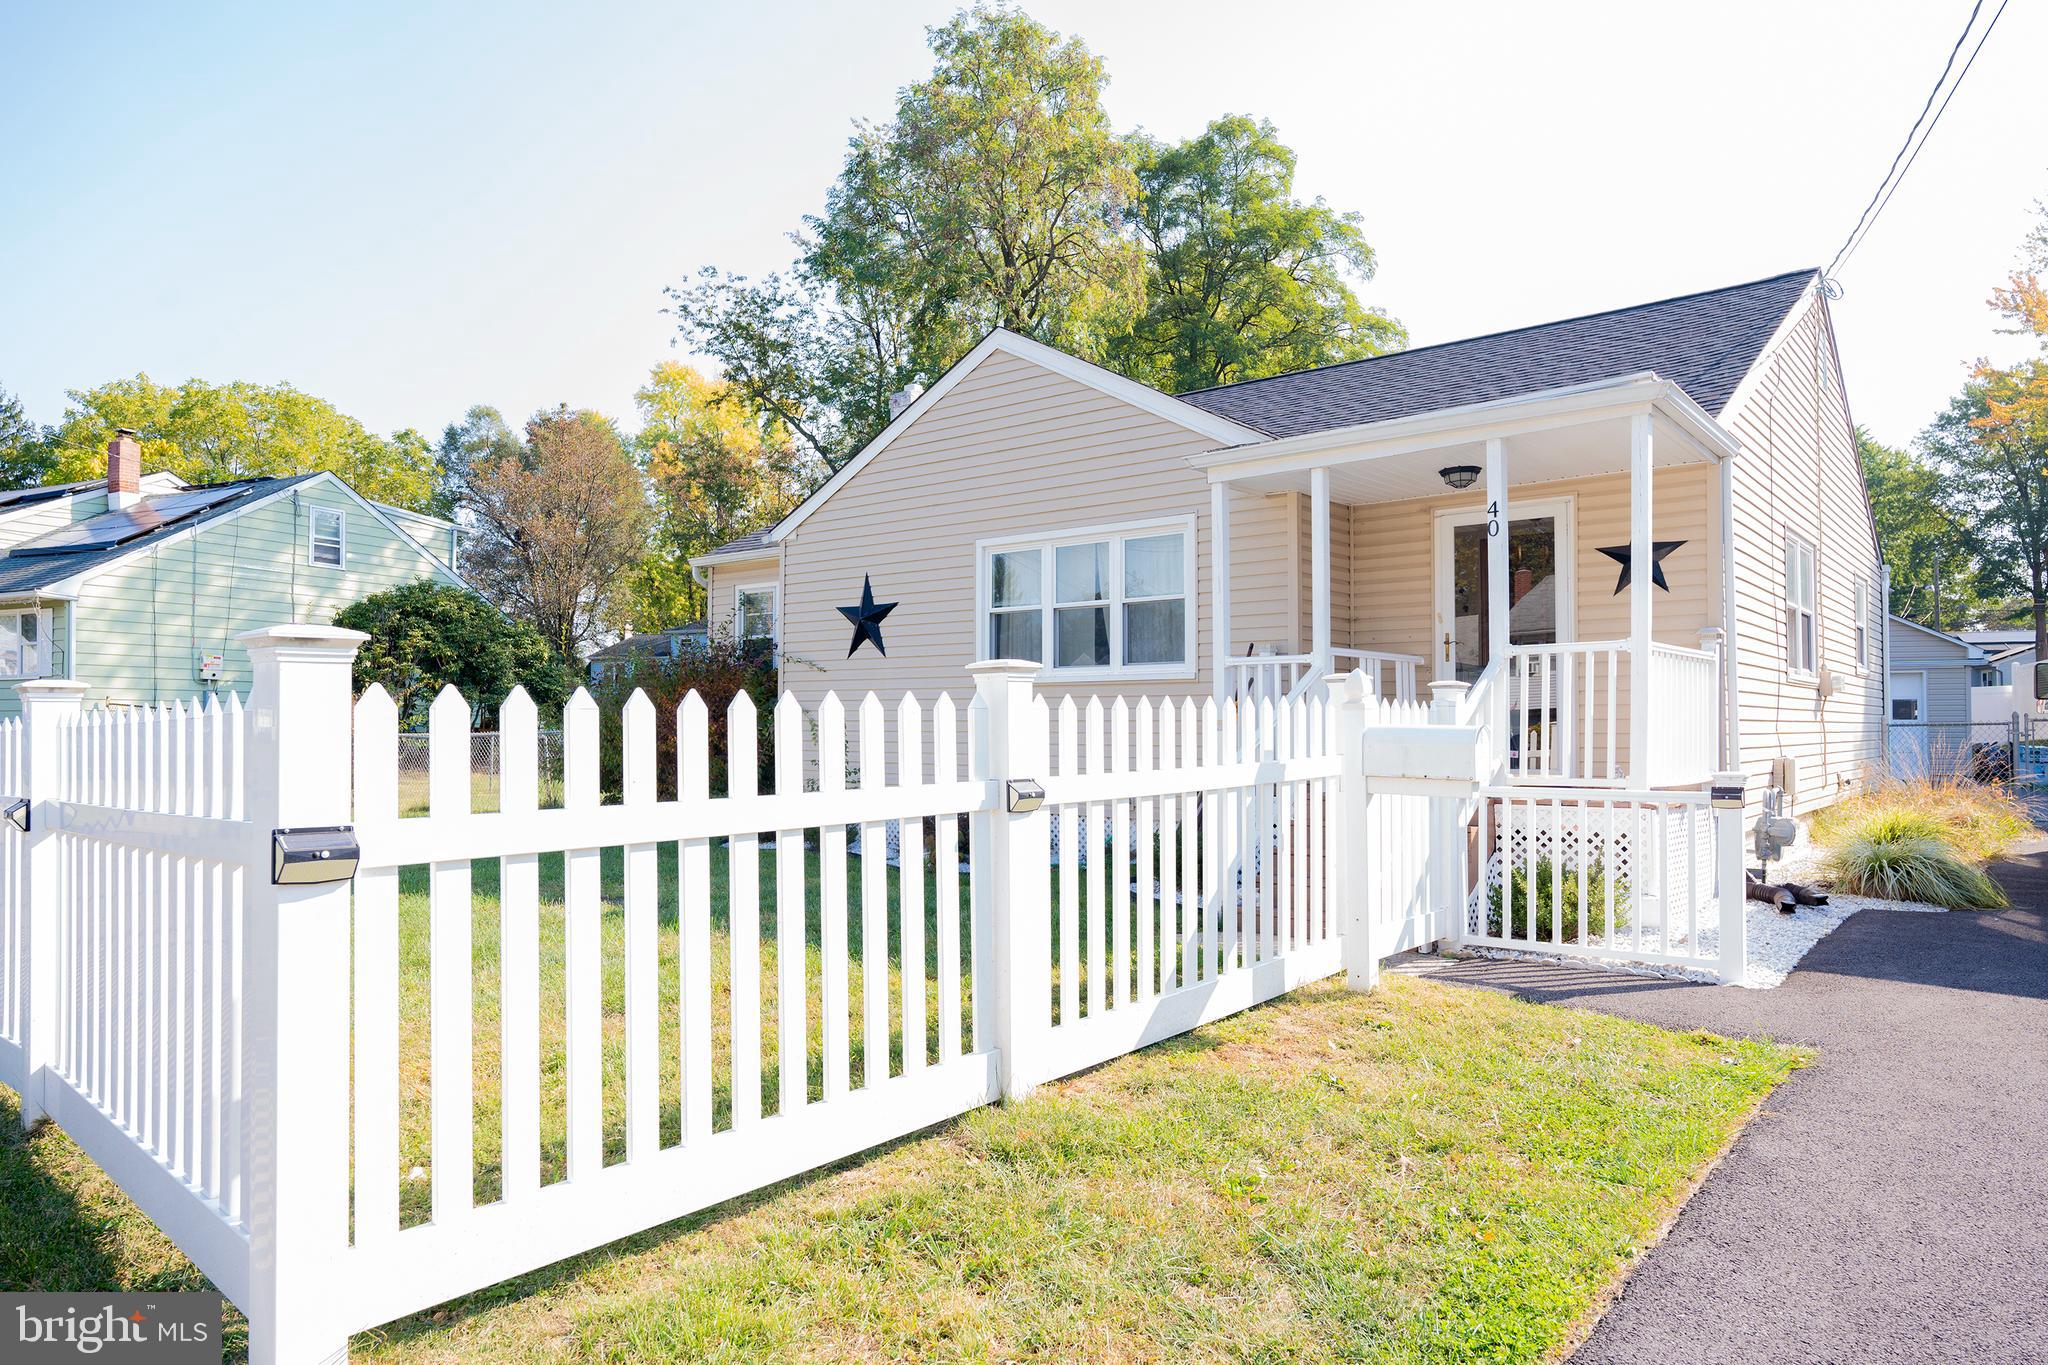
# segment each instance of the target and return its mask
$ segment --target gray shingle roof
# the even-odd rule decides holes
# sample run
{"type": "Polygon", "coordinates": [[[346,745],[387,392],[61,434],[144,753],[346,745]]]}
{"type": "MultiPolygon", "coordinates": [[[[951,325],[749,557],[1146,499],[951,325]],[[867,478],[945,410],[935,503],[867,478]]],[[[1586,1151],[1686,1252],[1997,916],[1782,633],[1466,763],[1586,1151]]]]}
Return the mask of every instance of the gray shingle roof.
{"type": "Polygon", "coordinates": [[[1474,404],[1648,371],[1675,382],[1710,414],[1717,415],[1817,272],[1808,269],[1743,284],[1530,327],[1180,395],[1182,401],[1280,438],[1474,404]]]}
{"type": "MultiPolygon", "coordinates": [[[[24,594],[98,568],[143,549],[167,537],[230,514],[257,499],[320,475],[308,474],[297,476],[253,479],[239,482],[243,492],[198,514],[157,528],[145,535],[106,550],[86,553],[23,555],[11,553],[0,554],[0,597],[24,594]]],[[[144,505],[156,499],[143,499],[144,505]]]]}
{"type": "Polygon", "coordinates": [[[747,533],[723,544],[708,552],[711,555],[724,555],[730,553],[770,548],[768,538],[776,526],[772,524],[747,533]]]}
{"type": "Polygon", "coordinates": [[[708,635],[708,627],[701,618],[657,632],[629,635],[592,653],[591,660],[628,658],[646,656],[668,656],[672,651],[671,641],[676,637],[703,639],[708,635]]]}

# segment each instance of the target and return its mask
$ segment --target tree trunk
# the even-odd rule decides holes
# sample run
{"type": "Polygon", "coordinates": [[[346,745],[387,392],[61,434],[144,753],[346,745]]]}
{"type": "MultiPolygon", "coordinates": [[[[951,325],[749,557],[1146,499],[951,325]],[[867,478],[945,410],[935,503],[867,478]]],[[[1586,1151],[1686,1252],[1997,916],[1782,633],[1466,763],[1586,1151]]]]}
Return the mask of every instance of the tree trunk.
{"type": "MultiPolygon", "coordinates": [[[[2048,661],[2048,581],[2044,581],[2044,566],[2041,558],[2037,555],[2030,567],[2030,581],[2036,672],[2040,661],[2048,661]]],[[[2038,700],[2038,689],[2030,677],[2027,692],[2038,700]]]]}

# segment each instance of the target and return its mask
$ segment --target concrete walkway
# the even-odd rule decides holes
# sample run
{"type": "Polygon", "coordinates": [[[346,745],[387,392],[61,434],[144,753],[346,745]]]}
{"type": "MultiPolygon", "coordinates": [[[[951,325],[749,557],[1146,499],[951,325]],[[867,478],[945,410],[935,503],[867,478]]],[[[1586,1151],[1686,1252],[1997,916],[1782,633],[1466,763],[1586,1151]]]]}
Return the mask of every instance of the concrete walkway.
{"type": "Polygon", "coordinates": [[[1815,1044],[1821,1057],[1774,1094],[1660,1244],[1647,1255],[1575,1359],[1579,1362],[2048,1362],[2048,846],[1994,869],[2016,903],[2009,912],[1934,914],[1863,911],[1819,943],[1782,987],[1762,992],[1657,981],[1573,968],[1478,960],[1420,968],[1432,977],[1661,1024],[1815,1044]]]}

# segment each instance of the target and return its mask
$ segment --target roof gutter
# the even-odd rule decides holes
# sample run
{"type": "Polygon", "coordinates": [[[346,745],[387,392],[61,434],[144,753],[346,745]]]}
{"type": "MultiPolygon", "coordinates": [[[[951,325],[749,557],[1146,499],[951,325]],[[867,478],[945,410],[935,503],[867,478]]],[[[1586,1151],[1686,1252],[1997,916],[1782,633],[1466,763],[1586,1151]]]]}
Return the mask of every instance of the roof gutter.
{"type": "Polygon", "coordinates": [[[1189,463],[1216,482],[1255,474],[1314,468],[1551,428],[1562,425],[1654,409],[1718,460],[1738,456],[1741,443],[1676,384],[1649,371],[1630,375],[1300,435],[1189,456],[1189,463]]]}

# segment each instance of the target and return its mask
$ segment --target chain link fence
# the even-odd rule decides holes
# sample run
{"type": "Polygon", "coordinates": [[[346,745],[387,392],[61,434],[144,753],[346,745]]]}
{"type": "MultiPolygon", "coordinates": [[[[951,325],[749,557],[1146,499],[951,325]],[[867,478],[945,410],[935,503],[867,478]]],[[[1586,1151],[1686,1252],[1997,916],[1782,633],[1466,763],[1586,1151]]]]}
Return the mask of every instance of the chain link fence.
{"type": "MultiPolygon", "coordinates": [[[[470,735],[471,810],[478,812],[495,812],[501,808],[502,743],[499,732],[478,731],[470,735]]],[[[398,736],[398,775],[400,810],[405,815],[425,813],[429,798],[429,735],[421,731],[398,736]]],[[[544,808],[562,805],[563,754],[561,731],[538,732],[539,804],[544,808]]]]}
{"type": "Polygon", "coordinates": [[[2015,727],[2012,722],[1893,722],[1889,723],[1885,755],[1885,776],[1898,781],[1959,781],[1990,785],[2008,785],[2016,780],[2015,727]]]}

